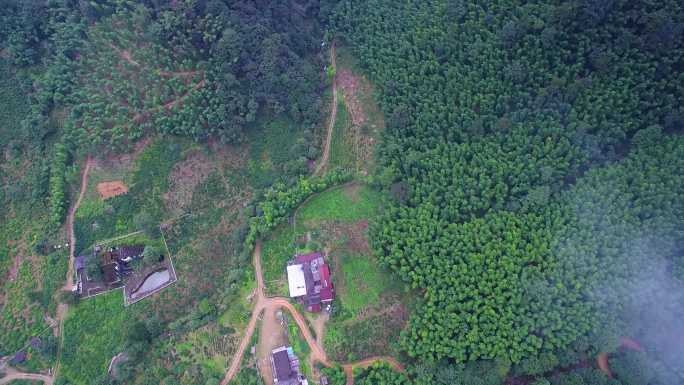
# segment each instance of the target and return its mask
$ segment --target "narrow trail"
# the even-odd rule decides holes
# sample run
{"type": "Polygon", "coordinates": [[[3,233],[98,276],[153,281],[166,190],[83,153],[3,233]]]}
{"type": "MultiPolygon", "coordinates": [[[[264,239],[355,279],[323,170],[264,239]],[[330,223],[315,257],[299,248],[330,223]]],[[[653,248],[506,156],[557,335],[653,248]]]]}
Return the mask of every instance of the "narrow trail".
{"type": "MultiPolygon", "coordinates": [[[[64,291],[71,291],[73,286],[75,251],[76,238],[74,232],[74,221],[75,215],[84,197],[88,187],[88,179],[89,173],[94,164],[94,160],[89,156],[86,160],[85,167],[82,174],[79,194],[76,201],[69,210],[66,223],[69,242],[68,270],[65,284],[63,288],[64,291]]],[[[53,373],[51,379],[56,378],[60,367],[60,362],[64,341],[64,322],[68,309],[68,305],[64,303],[59,303],[57,307],[57,313],[56,318],[58,325],[59,339],[57,357],[57,362],[53,373]]]]}
{"type": "Polygon", "coordinates": [[[71,291],[73,286],[74,262],[75,256],[75,243],[76,241],[73,227],[75,214],[83,199],[86,191],[89,172],[94,162],[90,157],[88,157],[82,174],[79,194],[77,199],[68,212],[66,223],[69,242],[69,262],[66,282],[63,288],[64,290],[71,291]]]}
{"type": "MultiPolygon", "coordinates": [[[[140,67],[141,65],[138,61],[134,60],[130,51],[126,49],[122,50],[113,44],[110,43],[109,45],[112,49],[118,53],[121,59],[132,65],[136,67],[140,67]]],[[[198,71],[197,70],[177,71],[163,71],[159,70],[159,75],[163,77],[172,77],[176,76],[181,77],[187,77],[195,75],[198,71]]]]}
{"type": "MultiPolygon", "coordinates": [[[[319,176],[321,175],[327,165],[329,157],[330,147],[332,139],[332,135],[336,119],[338,102],[337,99],[337,76],[335,75],[332,79],[332,92],[333,96],[332,105],[329,123],[328,124],[326,138],[323,149],[323,153],[319,164],[314,171],[314,175],[319,176]]],[[[336,70],[336,53],[335,42],[333,41],[331,45],[330,56],[331,64],[332,68],[336,70]]]]}
{"type": "MultiPolygon", "coordinates": [[[[59,359],[61,355],[64,338],[63,328],[64,320],[68,309],[68,305],[63,303],[59,303],[57,309],[56,319],[53,320],[48,317],[55,334],[60,336],[60,340],[58,345],[57,360],[54,371],[52,375],[33,373],[26,373],[7,366],[5,362],[0,362],[0,367],[5,371],[6,376],[0,379],[0,385],[8,383],[14,380],[30,380],[41,381],[48,385],[52,385],[59,369],[60,364],[59,359]]],[[[67,233],[69,244],[68,267],[66,280],[62,290],[71,292],[73,286],[73,282],[75,251],[75,238],[73,226],[75,214],[83,199],[87,189],[88,177],[90,170],[94,163],[93,159],[88,157],[82,174],[79,194],[77,199],[71,207],[68,212],[66,221],[67,233]]]]}
{"type": "Polygon", "coordinates": [[[197,83],[189,90],[174,100],[169,101],[164,104],[140,113],[135,114],[132,119],[134,124],[139,124],[146,120],[151,114],[164,110],[168,111],[174,108],[188,97],[192,93],[190,92],[196,91],[206,85],[206,79],[203,79],[197,83]]]}
{"type": "MultiPolygon", "coordinates": [[[[228,385],[241,369],[241,363],[252,337],[261,314],[265,312],[274,312],[280,309],[286,309],[291,315],[310,348],[309,363],[311,368],[317,362],[327,367],[332,367],[333,363],[329,361],[323,345],[324,322],[314,322],[316,336],[313,335],[304,317],[290,302],[288,298],[266,296],[261,263],[261,242],[257,240],[253,252],[253,262],[256,277],[255,302],[252,315],[243,336],[224,377],[220,384],[228,385]]],[[[320,162],[313,173],[317,176],[324,172],[328,162],[333,130],[337,112],[337,84],[336,77],[333,77],[332,82],[333,103],[327,129],[326,140],[324,144],[323,152],[320,162]]],[[[400,372],[405,372],[404,367],[393,357],[372,357],[356,362],[342,365],[347,377],[347,385],[353,385],[353,368],[366,368],[377,362],[385,362],[400,372]]],[[[336,69],[336,56],[335,45],[333,41],[330,52],[332,67],[336,69]]]]}

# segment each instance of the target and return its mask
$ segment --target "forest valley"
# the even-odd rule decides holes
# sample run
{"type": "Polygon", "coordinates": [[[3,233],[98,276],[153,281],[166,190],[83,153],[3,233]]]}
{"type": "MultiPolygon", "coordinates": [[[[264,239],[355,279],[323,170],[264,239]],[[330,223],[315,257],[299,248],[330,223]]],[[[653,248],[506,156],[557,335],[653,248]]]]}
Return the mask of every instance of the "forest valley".
{"type": "MultiPolygon", "coordinates": [[[[408,320],[396,341],[387,341],[404,371],[380,364],[354,371],[354,382],[366,385],[521,385],[684,385],[684,102],[684,5],[681,1],[575,0],[402,0],[142,0],[0,0],[0,145],[3,157],[0,164],[0,357],[12,355],[34,337],[50,329],[62,303],[71,303],[62,334],[47,333],[21,370],[38,372],[59,366],[55,384],[218,384],[251,314],[248,299],[256,286],[249,255],[259,239],[286,234],[277,226],[288,222],[309,196],[353,179],[367,187],[379,213],[368,220],[369,253],[403,285],[408,320]],[[79,249],[99,240],[161,225],[171,255],[178,256],[179,285],[124,311],[113,296],[79,302],[61,291],[65,275],[65,220],[78,192],[84,158],[95,158],[95,179],[120,178],[130,187],[127,194],[102,202],[87,194],[73,221],[79,249]],[[327,54],[332,41],[349,50],[374,87],[384,124],[374,149],[373,168],[339,156],[353,151],[333,143],[332,157],[343,167],[317,170],[315,165],[336,137],[324,133],[336,73],[327,54]],[[127,357],[113,376],[107,371],[110,358],[123,351],[127,357]]],[[[257,371],[245,365],[231,383],[262,384],[257,371]]],[[[343,367],[319,368],[332,385],[347,384],[343,367]]]]}

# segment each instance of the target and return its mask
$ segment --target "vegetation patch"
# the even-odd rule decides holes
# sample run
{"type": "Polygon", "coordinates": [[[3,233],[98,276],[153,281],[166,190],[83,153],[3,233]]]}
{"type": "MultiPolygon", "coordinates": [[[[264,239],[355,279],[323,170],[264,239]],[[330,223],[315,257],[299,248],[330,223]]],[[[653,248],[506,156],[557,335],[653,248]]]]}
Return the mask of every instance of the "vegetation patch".
{"type": "MultiPolygon", "coordinates": [[[[343,308],[353,314],[359,314],[360,311],[370,306],[380,303],[380,296],[396,281],[391,278],[390,274],[378,265],[377,261],[368,255],[337,255],[338,260],[337,265],[341,267],[341,271],[336,271],[335,282],[340,284],[337,285],[339,297],[343,308]]],[[[343,251],[338,249],[334,249],[335,253],[343,251]]]]}
{"type": "MultiPolygon", "coordinates": [[[[129,187],[129,194],[115,196],[105,201],[101,201],[95,193],[88,194],[76,213],[74,225],[74,231],[77,239],[76,250],[77,255],[85,249],[94,246],[96,242],[100,242],[137,231],[143,230],[150,234],[154,234],[159,223],[168,218],[168,211],[163,200],[162,193],[169,189],[169,176],[175,164],[183,158],[183,143],[168,139],[160,139],[144,149],[133,163],[130,170],[123,176],[123,180],[129,187]]],[[[94,172],[94,181],[98,181],[98,173],[101,168],[97,168],[94,172]]],[[[111,175],[106,170],[103,175],[111,175]]]]}
{"type": "Polygon", "coordinates": [[[294,241],[295,233],[290,224],[284,224],[277,227],[262,243],[261,255],[262,257],[262,268],[267,294],[272,295],[289,296],[287,285],[286,270],[287,262],[293,258],[297,250],[294,241]]]}
{"type": "Polygon", "coordinates": [[[345,44],[337,44],[337,82],[345,108],[345,123],[347,127],[340,127],[346,135],[345,141],[349,146],[348,150],[353,158],[353,167],[360,172],[365,173],[374,171],[375,157],[374,149],[385,128],[385,122],[384,115],[377,102],[377,95],[373,86],[367,77],[361,65],[351,51],[351,47],[345,44]]]}
{"type": "Polygon", "coordinates": [[[64,324],[64,340],[62,349],[60,376],[70,383],[77,385],[88,385],[107,375],[108,366],[112,357],[124,350],[125,336],[125,331],[133,326],[133,310],[129,308],[123,308],[120,293],[116,292],[109,292],[81,302],[70,310],[64,324]]]}
{"type": "Polygon", "coordinates": [[[17,136],[21,137],[27,134],[22,132],[21,122],[24,116],[28,113],[30,106],[26,101],[31,85],[30,78],[23,73],[18,71],[9,64],[6,58],[0,58],[0,105],[3,106],[0,110],[0,144],[4,146],[10,144],[13,140],[15,146],[19,144],[17,136]]]}
{"type": "Polygon", "coordinates": [[[320,151],[314,144],[312,131],[303,131],[297,128],[296,123],[290,119],[282,117],[271,120],[264,118],[256,121],[253,128],[249,132],[250,154],[247,168],[252,185],[258,188],[268,187],[277,181],[284,181],[291,182],[293,176],[308,173],[309,161],[316,159],[320,151]]]}
{"type": "MultiPolygon", "coordinates": [[[[31,218],[29,211],[21,211],[16,218],[6,218],[0,227],[0,289],[0,355],[11,355],[29,343],[30,338],[46,332],[48,326],[44,319],[44,314],[54,314],[56,305],[53,299],[54,290],[60,286],[66,275],[66,260],[65,253],[54,249],[55,244],[51,238],[38,238],[45,237],[47,211],[45,210],[42,217],[31,218]]],[[[35,212],[40,215],[40,209],[35,212]]]]}
{"type": "Polygon", "coordinates": [[[296,220],[300,223],[318,220],[330,220],[347,222],[352,221],[367,220],[373,217],[380,206],[382,198],[380,193],[365,185],[352,183],[347,185],[329,190],[314,196],[298,209],[296,220]]]}
{"type": "Polygon", "coordinates": [[[329,164],[331,168],[340,167],[338,168],[356,170],[356,145],[353,134],[354,130],[350,114],[347,111],[343,98],[339,95],[336,118],[334,126],[330,145],[329,164]]]}

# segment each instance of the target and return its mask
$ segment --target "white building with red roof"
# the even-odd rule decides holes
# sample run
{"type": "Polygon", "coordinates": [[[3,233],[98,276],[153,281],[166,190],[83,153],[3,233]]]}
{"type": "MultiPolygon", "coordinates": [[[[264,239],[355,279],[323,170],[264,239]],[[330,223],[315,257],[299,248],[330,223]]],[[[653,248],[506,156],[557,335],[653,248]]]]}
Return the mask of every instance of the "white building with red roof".
{"type": "Polygon", "coordinates": [[[303,255],[297,255],[293,261],[289,262],[287,267],[288,283],[290,297],[295,298],[304,305],[307,311],[312,312],[320,312],[323,306],[331,303],[334,299],[335,294],[333,285],[330,276],[330,270],[321,253],[317,252],[303,255]]]}

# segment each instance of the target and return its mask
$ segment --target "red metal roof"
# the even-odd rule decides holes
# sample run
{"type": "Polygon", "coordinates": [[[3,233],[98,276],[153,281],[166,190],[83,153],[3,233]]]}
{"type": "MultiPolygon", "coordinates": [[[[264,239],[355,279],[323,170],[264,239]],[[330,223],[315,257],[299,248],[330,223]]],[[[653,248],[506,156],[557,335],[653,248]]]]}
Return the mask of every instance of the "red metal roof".
{"type": "Polygon", "coordinates": [[[330,279],[330,273],[328,265],[326,264],[320,266],[319,270],[321,275],[321,289],[320,293],[321,301],[325,302],[326,301],[330,301],[334,299],[334,290],[332,282],[330,279]]]}
{"type": "Polygon", "coordinates": [[[301,255],[297,255],[295,258],[295,262],[298,263],[305,263],[310,262],[323,256],[320,252],[314,252],[312,253],[301,255]]]}

